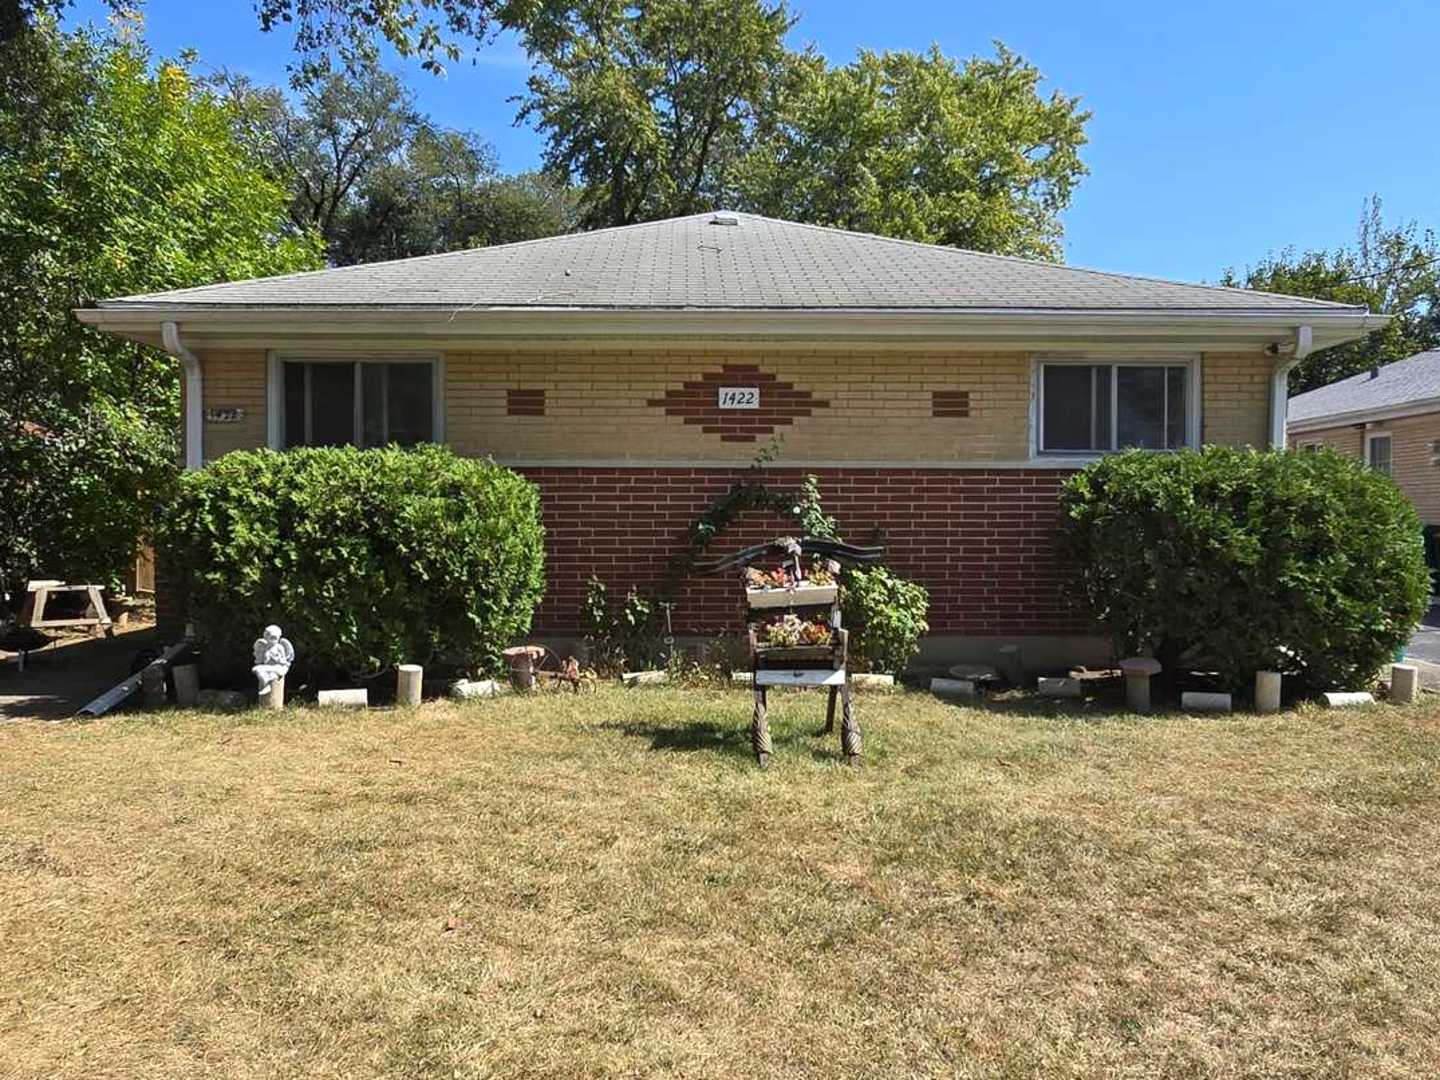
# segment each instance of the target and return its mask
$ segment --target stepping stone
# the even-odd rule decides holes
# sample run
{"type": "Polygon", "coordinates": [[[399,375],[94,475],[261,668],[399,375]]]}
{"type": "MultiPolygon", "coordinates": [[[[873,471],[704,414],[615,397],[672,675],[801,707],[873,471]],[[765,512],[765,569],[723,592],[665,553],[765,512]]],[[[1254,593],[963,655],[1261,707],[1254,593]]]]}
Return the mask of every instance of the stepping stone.
{"type": "Polygon", "coordinates": [[[973,682],[980,682],[996,680],[999,676],[995,668],[989,665],[977,664],[957,664],[949,668],[948,673],[952,679],[973,682]]]}

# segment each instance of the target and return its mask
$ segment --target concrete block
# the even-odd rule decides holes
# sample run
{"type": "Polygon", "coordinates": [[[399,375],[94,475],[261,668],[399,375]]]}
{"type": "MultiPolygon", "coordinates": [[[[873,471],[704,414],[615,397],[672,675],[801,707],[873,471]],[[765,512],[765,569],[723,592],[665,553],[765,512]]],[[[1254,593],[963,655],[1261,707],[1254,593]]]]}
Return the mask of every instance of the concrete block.
{"type": "Polygon", "coordinates": [[[652,685],[662,685],[668,683],[668,672],[660,670],[622,673],[622,684],[628,687],[652,685]]]}
{"type": "Polygon", "coordinates": [[[191,664],[185,664],[172,667],[172,676],[174,681],[176,704],[183,708],[192,708],[196,705],[199,693],[199,677],[197,665],[191,664]]]}
{"type": "Polygon", "coordinates": [[[1396,664],[1391,667],[1390,701],[1399,704],[1412,704],[1416,700],[1419,686],[1418,669],[1414,664],[1396,664]]]}
{"type": "Polygon", "coordinates": [[[976,692],[975,682],[967,679],[949,678],[932,678],[930,685],[931,692],[938,696],[974,697],[976,692]]]}
{"type": "Polygon", "coordinates": [[[1326,708],[1340,708],[1361,707],[1374,704],[1374,696],[1367,692],[1327,692],[1322,695],[1326,708]]]}
{"type": "Polygon", "coordinates": [[[1228,693],[1222,693],[1187,691],[1182,693],[1181,702],[1182,709],[1190,711],[1211,712],[1231,712],[1233,706],[1232,695],[1228,693]]]}
{"type": "Polygon", "coordinates": [[[368,690],[364,688],[348,688],[344,689],[325,690],[319,691],[317,698],[318,705],[325,707],[329,706],[340,707],[368,708],[368,690]]]}
{"type": "Polygon", "coordinates": [[[283,709],[285,700],[285,676],[281,675],[274,679],[267,691],[259,695],[258,704],[262,707],[277,710],[283,709]]]}
{"type": "Polygon", "coordinates": [[[1024,685],[1024,672],[1023,651],[1021,646],[1017,644],[1007,644],[999,647],[997,651],[997,666],[1000,673],[1011,686],[1018,687],[1024,685]]]}
{"type": "Polygon", "coordinates": [[[451,697],[460,700],[487,698],[497,696],[500,691],[500,687],[496,680],[491,679],[481,680],[474,680],[460,679],[451,684],[449,693],[451,697]]]}
{"type": "Polygon", "coordinates": [[[1281,701],[1282,677],[1280,673],[1272,671],[1257,671],[1255,677],[1254,703],[1256,711],[1260,713],[1274,713],[1280,709],[1281,701]]]}
{"type": "Polygon", "coordinates": [[[1038,681],[1037,687],[1041,696],[1063,698],[1082,698],[1082,685],[1080,679],[1065,677],[1041,677],[1038,681]]]}
{"type": "Polygon", "coordinates": [[[417,705],[421,703],[423,675],[423,666],[415,664],[402,664],[397,667],[397,685],[396,704],[401,705],[417,705]]]}
{"type": "Polygon", "coordinates": [[[737,671],[732,673],[731,680],[735,684],[747,686],[752,686],[754,679],[753,673],[749,671],[737,671]]]}

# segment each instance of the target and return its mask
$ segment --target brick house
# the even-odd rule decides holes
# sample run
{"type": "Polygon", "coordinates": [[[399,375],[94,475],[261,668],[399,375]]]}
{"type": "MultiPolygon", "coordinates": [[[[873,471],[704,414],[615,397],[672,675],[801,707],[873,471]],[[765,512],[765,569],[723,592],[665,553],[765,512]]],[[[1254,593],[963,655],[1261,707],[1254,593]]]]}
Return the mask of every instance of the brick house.
{"type": "Polygon", "coordinates": [[[1290,398],[1288,413],[1289,445],[1303,450],[1327,446],[1359,459],[1392,476],[1399,487],[1410,497],[1429,532],[1440,530],[1440,350],[1431,350],[1290,398]]]}
{"type": "MultiPolygon", "coordinates": [[[[895,567],[930,588],[931,655],[986,657],[998,639],[1027,642],[1027,657],[1082,654],[1086,627],[1064,608],[1051,540],[1057,486],[1069,470],[1120,445],[1166,450],[1206,443],[1283,446],[1285,371],[1309,350],[1359,338],[1384,320],[1354,306],[1063,267],[738,214],[710,213],[485,249],[109,300],[76,314],[90,326],[166,348],[185,365],[185,457],[190,468],[240,447],[435,441],[515,467],[540,484],[548,539],[548,593],[536,619],[539,636],[574,636],[586,580],[595,573],[616,589],[653,580],[691,523],[777,434],[784,439],[769,482],[783,486],[813,472],[847,539],[887,543],[895,567]]],[[[734,583],[703,580],[686,587],[673,613],[677,630],[706,634],[734,624],[734,583]]],[[[719,552],[791,529],[784,521],[746,519],[714,546],[719,552]]]]}

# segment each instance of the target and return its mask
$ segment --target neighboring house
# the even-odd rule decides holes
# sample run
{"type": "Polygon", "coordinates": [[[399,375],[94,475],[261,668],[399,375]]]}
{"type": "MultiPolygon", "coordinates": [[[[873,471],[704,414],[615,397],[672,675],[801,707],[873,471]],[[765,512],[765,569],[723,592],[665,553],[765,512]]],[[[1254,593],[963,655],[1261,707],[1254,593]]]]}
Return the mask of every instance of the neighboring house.
{"type": "Polygon", "coordinates": [[[1301,450],[1326,446],[1362,460],[1391,476],[1414,503],[1423,522],[1430,527],[1440,526],[1440,350],[1431,350],[1290,398],[1288,414],[1290,445],[1301,450]]]}
{"type": "MultiPolygon", "coordinates": [[[[186,365],[185,448],[191,468],[233,449],[327,443],[444,442],[462,454],[489,455],[531,477],[543,491],[549,584],[535,630],[551,639],[576,635],[586,581],[595,574],[616,590],[657,580],[688,528],[777,433],[785,439],[770,482],[790,486],[808,471],[819,475],[825,506],[853,542],[883,541],[896,568],[930,589],[931,655],[988,657],[998,640],[1023,641],[1034,664],[1078,656],[1087,627],[1062,603],[1063,570],[1053,552],[1057,486],[1070,470],[1115,447],[1142,446],[1159,452],[1204,444],[1284,445],[1285,374],[1298,355],[1363,336],[1385,320],[1348,305],[1085,270],[737,214],[709,214],[463,252],[109,300],[77,314],[93,327],[166,348],[186,365]]],[[[692,582],[673,609],[676,630],[709,632],[735,625],[738,593],[732,581],[692,582]]],[[[711,547],[720,553],[794,527],[792,523],[752,516],[711,547]]]]}

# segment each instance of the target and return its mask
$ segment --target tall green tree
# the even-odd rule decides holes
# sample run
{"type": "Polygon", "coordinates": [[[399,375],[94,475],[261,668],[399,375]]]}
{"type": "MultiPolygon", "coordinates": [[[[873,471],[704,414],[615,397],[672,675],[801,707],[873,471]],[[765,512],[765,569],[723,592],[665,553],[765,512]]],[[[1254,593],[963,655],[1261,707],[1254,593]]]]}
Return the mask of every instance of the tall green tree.
{"type": "Polygon", "coordinates": [[[188,59],[158,63],[132,34],[63,33],[44,19],[0,45],[0,507],[0,578],[9,586],[38,570],[70,577],[113,578],[131,558],[155,497],[174,468],[177,456],[178,386],[176,363],[156,349],[99,334],[76,321],[71,311],[102,298],[309,268],[320,264],[315,238],[287,227],[285,190],[269,180],[234,136],[234,115],[213,96],[197,88],[188,59]]]}
{"type": "Polygon", "coordinates": [[[1031,257],[1060,258],[1061,216],[1086,169],[1080,158],[1089,113],[1081,109],[1077,98],[1040,92],[1041,72],[998,43],[995,57],[956,62],[933,47],[927,53],[861,51],[854,63],[828,69],[811,67],[777,122],[741,161],[736,181],[742,206],[770,215],[914,240],[1031,257]]]}
{"type": "Polygon", "coordinates": [[[1372,311],[1393,316],[1390,324],[1359,341],[1317,351],[1292,368],[1289,389],[1292,396],[1440,345],[1440,248],[1434,231],[1410,222],[1394,225],[1385,224],[1380,197],[1372,195],[1362,211],[1355,244],[1329,251],[1284,249],[1239,272],[1227,268],[1220,281],[1224,285],[1366,306],[1372,311]]]}
{"type": "Polygon", "coordinates": [[[783,0],[649,0],[643,4],[613,0],[584,0],[578,4],[544,10],[527,24],[526,43],[540,70],[530,79],[520,114],[546,135],[545,164],[551,175],[580,184],[580,222],[586,228],[621,225],[699,211],[725,200],[734,168],[806,62],[786,48],[784,39],[794,21],[783,0]]]}
{"type": "Polygon", "coordinates": [[[417,109],[413,94],[395,74],[365,63],[346,73],[330,73],[294,96],[277,87],[258,86],[244,76],[222,71],[211,82],[235,107],[246,144],[292,192],[291,219],[299,229],[314,228],[324,238],[329,261],[339,265],[428,254],[552,235],[573,228],[572,198],[563,187],[530,175],[512,177],[501,174],[493,146],[473,132],[441,128],[417,109]]]}
{"type": "MultiPolygon", "coordinates": [[[[500,30],[519,26],[550,0],[252,0],[260,28],[265,32],[290,31],[296,60],[291,69],[297,84],[308,84],[335,70],[370,65],[378,59],[382,45],[389,45],[400,57],[417,59],[425,70],[441,73],[447,63],[458,62],[468,50],[484,45],[500,30]]],[[[58,17],[73,5],[73,0],[0,0],[0,42],[8,41],[48,17],[58,17]]],[[[144,0],[103,0],[116,15],[142,10],[144,0]]]]}

